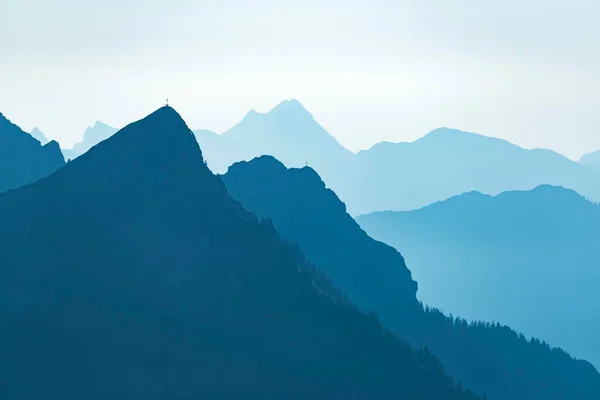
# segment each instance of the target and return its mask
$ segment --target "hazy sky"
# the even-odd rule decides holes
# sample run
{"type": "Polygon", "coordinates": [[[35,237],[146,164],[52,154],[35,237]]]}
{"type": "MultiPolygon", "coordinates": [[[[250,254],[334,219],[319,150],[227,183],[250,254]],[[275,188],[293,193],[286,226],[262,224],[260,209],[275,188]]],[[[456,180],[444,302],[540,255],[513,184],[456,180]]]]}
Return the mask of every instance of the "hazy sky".
{"type": "Polygon", "coordinates": [[[28,131],[34,126],[68,146],[79,139],[86,127],[99,120],[118,127],[139,118],[159,107],[167,96],[192,128],[206,128],[220,132],[237,123],[250,108],[265,111],[286,98],[297,97],[342,144],[355,151],[382,140],[411,141],[438,127],[446,126],[504,138],[525,147],[548,147],[575,159],[585,152],[600,149],[600,2],[596,0],[304,0],[300,1],[272,0],[241,1],[237,0],[0,0],[0,111],[28,131]]]}

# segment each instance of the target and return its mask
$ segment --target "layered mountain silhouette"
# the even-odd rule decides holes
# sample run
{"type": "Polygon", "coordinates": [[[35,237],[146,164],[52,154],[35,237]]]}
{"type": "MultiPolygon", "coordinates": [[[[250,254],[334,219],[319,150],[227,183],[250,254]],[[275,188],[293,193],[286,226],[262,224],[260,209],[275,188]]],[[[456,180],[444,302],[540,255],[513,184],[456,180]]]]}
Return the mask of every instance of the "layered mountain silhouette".
{"type": "Polygon", "coordinates": [[[232,163],[243,160],[250,160],[261,155],[272,155],[281,160],[287,165],[298,167],[308,164],[320,170],[328,171],[328,175],[337,180],[343,181],[345,177],[346,164],[353,159],[354,154],[340,145],[335,138],[326,131],[303,106],[297,99],[291,99],[281,103],[267,113],[260,113],[252,110],[236,125],[220,135],[213,134],[209,131],[195,131],[199,144],[205,151],[209,167],[216,172],[223,174],[232,163]]]}
{"type": "Polygon", "coordinates": [[[52,173],[64,164],[64,159],[57,143],[53,141],[43,145],[36,139],[11,122],[0,113],[0,193],[15,188],[34,182],[52,173]]]}
{"type": "Polygon", "coordinates": [[[236,126],[220,135],[201,130],[196,136],[202,148],[206,149],[208,166],[215,172],[222,173],[236,161],[250,160],[261,155],[272,155],[289,167],[311,166],[317,170],[329,187],[344,199],[351,215],[384,210],[413,210],[456,195],[475,190],[491,195],[510,190],[528,190],[545,183],[575,190],[588,198],[600,201],[600,174],[549,150],[526,150],[503,140],[446,128],[436,129],[414,143],[380,143],[367,150],[354,154],[342,147],[312,116],[296,99],[281,103],[268,113],[262,114],[252,111],[236,126]]]}
{"type": "Polygon", "coordinates": [[[85,153],[94,146],[110,137],[116,133],[117,129],[98,121],[93,125],[85,130],[82,141],[76,144],[70,149],[63,149],[63,153],[66,159],[74,159],[85,153]]]}
{"type": "Polygon", "coordinates": [[[384,329],[373,315],[359,313],[304,256],[299,248],[282,240],[269,220],[259,221],[228,194],[221,180],[209,171],[191,131],[173,109],[165,106],[142,120],[128,126],[43,180],[0,196],[0,392],[5,400],[42,398],[63,399],[279,399],[476,399],[453,384],[435,357],[425,351],[415,352],[384,329]]]}
{"type": "MultiPolygon", "coordinates": [[[[465,320],[444,316],[439,310],[422,307],[415,298],[416,285],[401,255],[389,246],[371,239],[347,213],[344,205],[311,168],[289,169],[272,157],[264,156],[251,161],[234,164],[222,178],[230,194],[259,217],[272,219],[275,227],[285,239],[299,244],[309,259],[313,261],[331,277],[333,285],[337,286],[362,309],[375,311],[384,325],[417,347],[425,346],[437,355],[450,373],[469,387],[487,395],[489,399],[594,399],[600,397],[600,375],[589,363],[572,359],[568,354],[537,339],[528,340],[504,325],[479,322],[469,324],[465,320]]],[[[444,278],[448,286],[454,284],[452,279],[444,278]]],[[[476,286],[478,281],[474,280],[470,284],[476,286]]],[[[434,246],[428,251],[436,252],[434,246]]],[[[419,282],[423,287],[428,282],[419,282]]]]}
{"type": "Polygon", "coordinates": [[[595,152],[591,153],[585,155],[581,157],[580,161],[580,165],[581,164],[588,167],[600,172],[600,151],[595,152]]]}
{"type": "Polygon", "coordinates": [[[600,278],[600,206],[592,203],[573,191],[551,186],[542,186],[530,191],[506,192],[494,197],[475,192],[464,194],[419,210],[408,212],[382,212],[358,217],[358,222],[370,235],[399,249],[410,263],[412,270],[420,284],[419,297],[424,302],[470,319],[488,318],[506,323],[528,335],[542,337],[555,345],[559,345],[578,357],[587,359],[600,367],[600,296],[597,291],[600,278]]]}
{"type": "Polygon", "coordinates": [[[30,135],[40,142],[43,146],[44,145],[48,143],[48,140],[40,129],[36,127],[34,127],[30,133],[30,135]]]}
{"type": "Polygon", "coordinates": [[[388,210],[412,210],[460,194],[474,190],[493,195],[507,190],[528,190],[545,183],[575,190],[588,198],[600,200],[600,175],[552,151],[543,149],[525,150],[506,141],[451,129],[441,128],[412,143],[381,143],[366,151],[357,153],[357,170],[365,172],[359,177],[363,180],[355,186],[352,198],[356,198],[362,193],[376,193],[365,198],[360,208],[361,212],[388,210]]]}

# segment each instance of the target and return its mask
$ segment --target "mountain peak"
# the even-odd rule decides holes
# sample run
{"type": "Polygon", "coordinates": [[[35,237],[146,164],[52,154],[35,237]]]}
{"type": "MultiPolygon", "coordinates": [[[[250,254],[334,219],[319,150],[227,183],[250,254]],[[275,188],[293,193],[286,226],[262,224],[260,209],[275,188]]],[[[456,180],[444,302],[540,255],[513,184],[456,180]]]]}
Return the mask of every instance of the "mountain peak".
{"type": "Polygon", "coordinates": [[[302,115],[302,114],[311,116],[312,119],[312,115],[297,99],[293,98],[292,99],[286,100],[280,103],[271,110],[270,110],[268,114],[277,114],[281,113],[290,114],[302,115]]]}
{"type": "Polygon", "coordinates": [[[285,100],[278,104],[266,113],[262,113],[255,111],[257,110],[252,109],[244,116],[243,120],[250,120],[254,119],[258,117],[271,117],[284,116],[285,118],[289,118],[301,116],[308,116],[313,119],[312,115],[298,100],[294,99],[288,99],[290,100],[285,100]]]}
{"type": "Polygon", "coordinates": [[[455,138],[460,137],[469,138],[480,137],[484,137],[484,136],[477,134],[464,131],[456,129],[445,127],[441,127],[431,131],[419,140],[446,138],[455,138]]]}
{"type": "Polygon", "coordinates": [[[41,142],[0,114],[0,193],[34,182],[52,173],[64,164],[64,160],[56,142],[52,142],[43,146],[41,142]]]}
{"type": "Polygon", "coordinates": [[[38,127],[34,127],[30,133],[30,135],[36,139],[43,145],[49,142],[48,141],[48,140],[38,127]]]}
{"type": "MultiPolygon", "coordinates": [[[[161,147],[166,153],[171,149],[183,146],[190,146],[199,149],[192,132],[179,114],[171,106],[163,106],[139,121],[133,122],[113,135],[114,142],[120,142],[127,141],[133,144],[135,142],[136,148],[132,150],[138,151],[147,148],[156,148],[159,152],[161,147]]],[[[113,141],[106,140],[95,147],[103,147],[103,143],[112,144],[113,141]]]]}

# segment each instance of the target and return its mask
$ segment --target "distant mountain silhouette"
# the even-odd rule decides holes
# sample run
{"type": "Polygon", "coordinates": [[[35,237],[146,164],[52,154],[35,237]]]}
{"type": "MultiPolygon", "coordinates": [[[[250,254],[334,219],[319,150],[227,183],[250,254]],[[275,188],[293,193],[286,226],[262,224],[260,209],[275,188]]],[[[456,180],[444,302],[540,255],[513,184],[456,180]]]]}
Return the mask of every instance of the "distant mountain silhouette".
{"type": "MultiPolygon", "coordinates": [[[[437,310],[422,307],[415,299],[416,286],[401,255],[391,247],[370,238],[346,212],[344,205],[311,168],[287,169],[273,157],[264,156],[251,161],[234,164],[222,178],[230,194],[259,217],[272,219],[275,227],[285,239],[298,243],[309,259],[331,276],[333,283],[361,308],[375,311],[385,325],[417,347],[426,346],[437,355],[450,373],[469,387],[487,395],[489,399],[539,400],[564,399],[597,399],[600,394],[600,376],[589,363],[575,360],[559,349],[553,349],[536,339],[529,341],[509,328],[497,324],[481,323],[469,324],[463,320],[445,316],[437,310]]],[[[452,286],[452,280],[447,278],[447,284],[452,286]]]]}
{"type": "Polygon", "coordinates": [[[74,159],[85,153],[94,146],[110,137],[116,133],[117,129],[98,121],[93,126],[86,129],[82,141],[76,144],[70,149],[63,149],[63,153],[66,159],[74,159]]]}
{"type": "Polygon", "coordinates": [[[303,166],[307,163],[319,170],[326,170],[338,179],[343,179],[343,175],[338,176],[344,165],[352,159],[354,154],[340,145],[335,138],[328,133],[301,104],[298,100],[292,99],[281,103],[267,113],[261,113],[251,110],[240,123],[220,135],[197,134],[197,138],[200,145],[205,150],[208,165],[213,171],[221,173],[226,171],[229,166],[235,162],[243,160],[249,160],[262,155],[272,155],[282,160],[289,166],[303,166]]]}
{"type": "Polygon", "coordinates": [[[43,146],[38,140],[22,130],[7,119],[0,112],[0,193],[15,188],[34,182],[48,175],[65,164],[57,142],[52,141],[43,146]]]}
{"type": "Polygon", "coordinates": [[[543,184],[557,185],[575,190],[588,198],[600,201],[600,174],[549,150],[526,150],[503,140],[446,128],[436,129],[414,143],[380,143],[367,150],[355,154],[342,147],[312,116],[297,100],[283,102],[268,113],[262,114],[252,111],[237,125],[221,135],[198,134],[197,138],[202,148],[206,149],[208,166],[215,172],[222,173],[234,162],[248,160],[263,155],[272,155],[289,167],[301,167],[307,164],[316,169],[328,185],[345,200],[351,215],[384,210],[412,210],[466,192],[475,190],[493,195],[508,190],[527,190],[543,184]]]}
{"type": "Polygon", "coordinates": [[[451,129],[441,128],[412,143],[381,143],[368,150],[358,153],[354,172],[357,177],[355,186],[345,189],[345,194],[357,204],[352,208],[358,213],[386,210],[412,210],[462,193],[476,190],[488,194],[496,194],[509,190],[528,190],[545,183],[570,188],[589,198],[600,200],[600,175],[550,150],[525,150],[506,141],[451,129]]]}
{"type": "Polygon", "coordinates": [[[542,337],[555,345],[559,345],[578,357],[588,359],[600,368],[600,296],[597,291],[600,277],[600,206],[589,202],[573,191],[551,186],[541,186],[533,190],[522,192],[507,192],[493,197],[474,192],[465,194],[412,212],[384,212],[357,217],[361,226],[374,237],[396,247],[404,254],[420,284],[419,298],[427,303],[471,319],[489,318],[506,323],[528,335],[542,337]]]}
{"type": "Polygon", "coordinates": [[[585,155],[581,157],[580,161],[580,165],[581,164],[588,167],[600,172],[600,151],[595,152],[591,153],[585,155]]]}
{"type": "Polygon", "coordinates": [[[45,136],[40,130],[39,128],[35,127],[34,127],[32,131],[31,130],[30,135],[40,142],[43,146],[44,145],[48,143],[48,139],[45,136]]]}
{"type": "Polygon", "coordinates": [[[65,400],[128,399],[444,399],[469,400],[475,397],[456,388],[435,357],[424,351],[415,352],[381,327],[375,316],[358,313],[304,257],[300,249],[281,240],[270,221],[259,221],[229,196],[221,180],[209,171],[191,131],[172,108],[164,107],[142,120],[130,125],[40,182],[0,195],[0,386],[3,400],[44,398],[65,400]]]}

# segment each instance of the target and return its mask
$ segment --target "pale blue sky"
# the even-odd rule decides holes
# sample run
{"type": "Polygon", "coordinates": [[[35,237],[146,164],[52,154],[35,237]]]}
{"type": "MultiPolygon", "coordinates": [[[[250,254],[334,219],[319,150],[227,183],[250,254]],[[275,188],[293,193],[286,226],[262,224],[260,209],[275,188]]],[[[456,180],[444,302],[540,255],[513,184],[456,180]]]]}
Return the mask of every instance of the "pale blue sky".
{"type": "Polygon", "coordinates": [[[525,147],[548,147],[575,159],[585,152],[600,149],[600,23],[600,2],[593,0],[385,0],[221,1],[165,0],[0,0],[0,111],[27,130],[35,126],[68,146],[79,139],[86,127],[98,119],[118,127],[153,111],[168,96],[192,128],[207,128],[220,132],[234,125],[251,108],[264,112],[285,98],[297,97],[342,144],[355,151],[382,140],[411,141],[442,125],[504,138],[525,147]]]}

